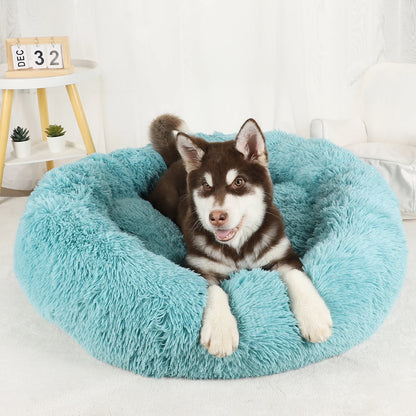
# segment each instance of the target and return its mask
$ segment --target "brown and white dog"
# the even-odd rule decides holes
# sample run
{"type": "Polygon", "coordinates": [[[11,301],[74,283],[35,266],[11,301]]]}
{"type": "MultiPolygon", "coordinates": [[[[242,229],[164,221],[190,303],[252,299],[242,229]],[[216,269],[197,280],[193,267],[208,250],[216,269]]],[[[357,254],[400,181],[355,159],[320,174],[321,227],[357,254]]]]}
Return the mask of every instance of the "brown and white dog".
{"type": "Polygon", "coordinates": [[[273,201],[273,187],[268,168],[268,155],[263,134],[255,121],[251,118],[245,122],[234,140],[212,143],[185,133],[186,128],[182,120],[172,115],[163,115],[154,120],[150,128],[150,136],[153,147],[163,156],[168,168],[152,192],[149,199],[155,208],[175,222],[182,230],[187,248],[186,265],[199,273],[209,281],[207,302],[204,312],[200,337],[201,344],[207,348],[209,353],[221,357],[230,355],[238,348],[239,334],[236,320],[231,312],[227,295],[220,286],[221,281],[228,278],[231,273],[243,269],[261,268],[278,271],[287,288],[292,312],[297,320],[302,337],[313,343],[324,342],[332,333],[332,321],[330,313],[325,303],[302,268],[302,264],[285,234],[282,218],[273,201]]]}

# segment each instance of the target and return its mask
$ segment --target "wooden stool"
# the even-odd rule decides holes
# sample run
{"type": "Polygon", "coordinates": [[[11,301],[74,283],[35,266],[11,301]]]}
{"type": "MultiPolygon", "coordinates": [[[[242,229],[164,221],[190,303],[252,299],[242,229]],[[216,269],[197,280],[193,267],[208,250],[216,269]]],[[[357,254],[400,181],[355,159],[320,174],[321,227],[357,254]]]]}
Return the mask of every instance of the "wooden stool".
{"type": "Polygon", "coordinates": [[[74,148],[67,150],[61,154],[53,154],[45,150],[46,138],[45,130],[49,123],[49,117],[47,101],[46,88],[50,87],[65,86],[79,127],[87,154],[95,153],[95,148],[85,114],[82,106],[76,83],[89,79],[98,75],[99,71],[96,63],[91,61],[83,60],[72,60],[75,69],[74,73],[60,76],[39,78],[23,78],[17,79],[5,78],[4,71],[0,71],[0,89],[3,89],[3,98],[0,119],[0,192],[2,183],[4,169],[5,165],[36,163],[46,161],[48,171],[54,167],[53,160],[61,159],[79,156],[85,153],[74,148]],[[39,108],[43,142],[43,147],[39,148],[37,153],[30,157],[23,159],[12,158],[6,162],[5,158],[9,133],[14,90],[18,89],[37,89],[38,104],[39,108]]]}

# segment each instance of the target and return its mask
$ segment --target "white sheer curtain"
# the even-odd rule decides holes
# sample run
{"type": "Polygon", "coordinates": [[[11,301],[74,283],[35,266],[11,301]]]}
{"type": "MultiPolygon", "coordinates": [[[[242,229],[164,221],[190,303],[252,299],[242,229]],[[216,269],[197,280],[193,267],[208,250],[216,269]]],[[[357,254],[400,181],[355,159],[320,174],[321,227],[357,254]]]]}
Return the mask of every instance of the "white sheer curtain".
{"type": "MultiPolygon", "coordinates": [[[[367,67],[383,58],[384,47],[383,25],[390,2],[379,0],[217,0],[43,0],[0,0],[0,60],[5,63],[4,38],[18,36],[69,35],[72,57],[97,60],[103,72],[99,81],[79,86],[81,95],[97,148],[101,151],[110,151],[117,148],[142,146],[148,142],[147,129],[152,119],[163,112],[173,112],[183,117],[194,131],[236,131],[246,118],[255,117],[264,130],[277,128],[308,137],[309,121],[316,116],[341,118],[353,116],[360,76],[367,67]]],[[[13,110],[12,126],[22,124],[40,128],[34,95],[19,93],[13,110]],[[28,106],[28,95],[33,102],[28,106]]],[[[50,101],[55,120],[64,122],[70,131],[78,130],[64,93],[53,92],[50,101]]],[[[42,174],[35,169],[21,168],[18,175],[16,169],[6,168],[3,186],[26,188],[42,174]]]]}

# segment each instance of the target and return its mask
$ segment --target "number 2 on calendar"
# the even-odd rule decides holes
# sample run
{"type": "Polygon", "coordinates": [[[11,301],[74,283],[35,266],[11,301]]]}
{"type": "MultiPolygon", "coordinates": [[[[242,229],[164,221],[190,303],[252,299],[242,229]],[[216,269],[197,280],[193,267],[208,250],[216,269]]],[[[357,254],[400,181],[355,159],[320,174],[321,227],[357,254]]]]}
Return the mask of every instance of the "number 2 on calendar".
{"type": "Polygon", "coordinates": [[[63,68],[62,50],[60,44],[44,44],[40,45],[32,45],[32,67],[39,69],[47,68],[56,69],[63,68]]]}

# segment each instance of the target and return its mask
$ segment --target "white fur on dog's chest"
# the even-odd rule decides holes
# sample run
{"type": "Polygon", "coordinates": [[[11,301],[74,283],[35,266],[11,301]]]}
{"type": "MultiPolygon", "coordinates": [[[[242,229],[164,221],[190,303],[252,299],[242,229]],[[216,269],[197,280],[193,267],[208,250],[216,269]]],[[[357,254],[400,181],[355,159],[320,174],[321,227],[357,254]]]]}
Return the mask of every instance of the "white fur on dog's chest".
{"type": "Polygon", "coordinates": [[[283,258],[291,244],[287,237],[283,237],[279,242],[279,243],[269,248],[263,255],[259,256],[258,255],[259,252],[263,251],[264,247],[260,245],[257,246],[253,253],[237,261],[236,264],[238,270],[245,269],[249,269],[260,268],[266,266],[283,258]]]}
{"type": "Polygon", "coordinates": [[[291,244],[287,237],[283,237],[279,242],[268,250],[264,251],[267,240],[263,240],[258,244],[253,252],[235,261],[231,258],[225,255],[222,250],[209,245],[205,237],[201,236],[197,236],[194,240],[194,245],[207,255],[201,255],[191,254],[187,256],[187,260],[190,265],[204,272],[222,275],[225,277],[234,272],[239,270],[260,268],[282,259],[286,253],[291,244]]]}

